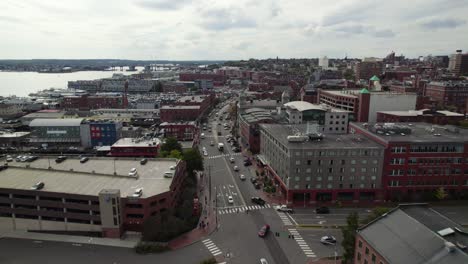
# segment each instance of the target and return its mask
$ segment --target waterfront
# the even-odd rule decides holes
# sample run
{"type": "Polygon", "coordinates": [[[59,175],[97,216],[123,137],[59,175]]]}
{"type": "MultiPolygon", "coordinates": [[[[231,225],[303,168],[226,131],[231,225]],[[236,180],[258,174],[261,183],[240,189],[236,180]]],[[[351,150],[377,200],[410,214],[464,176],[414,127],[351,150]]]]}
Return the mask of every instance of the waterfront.
{"type": "MultiPolygon", "coordinates": [[[[115,70],[117,71],[86,71],[67,73],[48,73],[26,72],[4,72],[0,71],[0,96],[8,96],[12,95],[21,96],[27,96],[31,93],[50,88],[67,88],[68,81],[81,80],[89,80],[112,77],[113,73],[121,73],[127,75],[137,73],[138,71],[134,72],[115,70]]],[[[137,67],[138,70],[141,70],[141,67],[137,67]]]]}

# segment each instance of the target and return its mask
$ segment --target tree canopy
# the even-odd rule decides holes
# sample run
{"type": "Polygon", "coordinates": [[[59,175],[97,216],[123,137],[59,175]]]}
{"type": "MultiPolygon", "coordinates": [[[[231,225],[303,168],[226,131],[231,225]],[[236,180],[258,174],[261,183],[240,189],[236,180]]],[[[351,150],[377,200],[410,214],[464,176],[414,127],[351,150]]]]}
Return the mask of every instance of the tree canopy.
{"type": "Polygon", "coordinates": [[[165,141],[161,146],[160,151],[162,157],[165,157],[171,154],[171,151],[176,150],[180,152],[178,153],[182,153],[182,148],[181,144],[177,141],[177,139],[173,137],[167,137],[165,141]]]}

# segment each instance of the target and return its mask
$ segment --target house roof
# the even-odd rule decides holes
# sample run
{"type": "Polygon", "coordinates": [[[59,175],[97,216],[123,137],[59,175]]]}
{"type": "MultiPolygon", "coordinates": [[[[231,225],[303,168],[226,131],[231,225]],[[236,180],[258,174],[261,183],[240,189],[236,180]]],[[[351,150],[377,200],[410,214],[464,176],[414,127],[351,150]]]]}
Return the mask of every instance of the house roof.
{"type": "Polygon", "coordinates": [[[379,81],[380,79],[375,75],[371,77],[370,80],[373,81],[379,81]]]}

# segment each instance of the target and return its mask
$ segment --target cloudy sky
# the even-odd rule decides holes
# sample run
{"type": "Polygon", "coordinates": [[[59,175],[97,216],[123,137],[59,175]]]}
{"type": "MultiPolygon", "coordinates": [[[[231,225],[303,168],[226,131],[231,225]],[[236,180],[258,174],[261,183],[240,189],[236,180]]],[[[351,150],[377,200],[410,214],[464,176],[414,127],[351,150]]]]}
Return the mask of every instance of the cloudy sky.
{"type": "Polygon", "coordinates": [[[165,59],[178,60],[270,58],[278,56],[283,58],[314,57],[326,55],[330,57],[360,57],[371,56],[382,57],[393,50],[410,57],[429,54],[438,55],[450,53],[457,49],[468,50],[468,0],[393,0],[389,1],[367,0],[146,0],[0,0],[0,59],[59,58],[73,58],[165,59]]]}

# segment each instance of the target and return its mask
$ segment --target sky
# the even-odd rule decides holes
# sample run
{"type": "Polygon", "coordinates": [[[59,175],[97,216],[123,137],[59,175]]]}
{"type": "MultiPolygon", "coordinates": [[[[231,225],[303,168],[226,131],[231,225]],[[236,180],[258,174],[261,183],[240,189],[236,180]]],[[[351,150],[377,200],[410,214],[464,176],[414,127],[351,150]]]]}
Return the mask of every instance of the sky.
{"type": "Polygon", "coordinates": [[[448,55],[458,49],[468,50],[468,0],[393,0],[389,1],[371,0],[238,0],[232,1],[214,0],[12,0],[0,0],[0,59],[105,59],[174,60],[233,60],[255,58],[314,58],[324,56],[335,58],[351,57],[356,58],[373,57],[383,57],[392,51],[410,57],[433,55],[448,55]]]}

